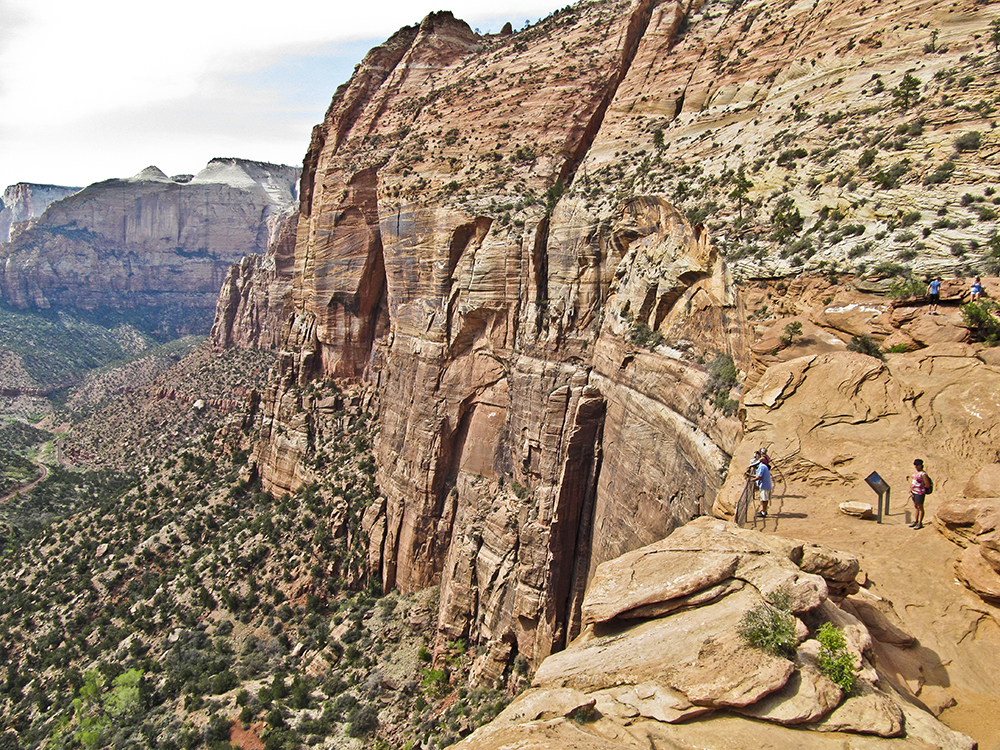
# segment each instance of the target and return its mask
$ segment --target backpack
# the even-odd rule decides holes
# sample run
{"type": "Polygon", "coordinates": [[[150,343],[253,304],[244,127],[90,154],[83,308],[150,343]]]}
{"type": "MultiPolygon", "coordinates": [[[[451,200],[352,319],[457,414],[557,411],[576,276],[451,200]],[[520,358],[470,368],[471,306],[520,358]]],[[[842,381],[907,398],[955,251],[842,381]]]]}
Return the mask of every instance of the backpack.
{"type": "Polygon", "coordinates": [[[925,495],[929,495],[933,493],[933,480],[925,472],[923,484],[924,482],[925,495]]]}

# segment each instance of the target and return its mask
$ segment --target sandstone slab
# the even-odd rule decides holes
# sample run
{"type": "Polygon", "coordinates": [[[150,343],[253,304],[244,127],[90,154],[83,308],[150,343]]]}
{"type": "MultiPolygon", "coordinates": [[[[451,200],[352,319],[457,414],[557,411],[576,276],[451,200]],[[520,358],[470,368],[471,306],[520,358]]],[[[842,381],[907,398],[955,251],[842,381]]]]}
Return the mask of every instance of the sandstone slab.
{"type": "Polygon", "coordinates": [[[822,731],[851,732],[861,734],[871,734],[883,737],[898,737],[904,732],[904,720],[903,713],[899,706],[885,694],[872,690],[863,684],[860,695],[850,696],[827,717],[809,727],[822,731]]]}
{"type": "Polygon", "coordinates": [[[756,651],[746,646],[735,634],[744,611],[760,598],[744,590],[697,609],[673,614],[668,618],[642,623],[620,634],[589,638],[549,657],[536,673],[533,684],[542,687],[571,687],[583,690],[598,690],[626,682],[658,686],[682,693],[691,703],[704,706],[729,706],[746,705],[784,686],[794,669],[792,662],[756,651]]]}
{"type": "Polygon", "coordinates": [[[628,617],[632,610],[682,597],[716,585],[732,576],[740,559],[736,554],[724,551],[696,550],[679,554],[669,544],[666,549],[656,549],[662,544],[655,544],[623,556],[600,566],[587,592],[582,611],[584,624],[603,622],[618,616],[628,617]]]}

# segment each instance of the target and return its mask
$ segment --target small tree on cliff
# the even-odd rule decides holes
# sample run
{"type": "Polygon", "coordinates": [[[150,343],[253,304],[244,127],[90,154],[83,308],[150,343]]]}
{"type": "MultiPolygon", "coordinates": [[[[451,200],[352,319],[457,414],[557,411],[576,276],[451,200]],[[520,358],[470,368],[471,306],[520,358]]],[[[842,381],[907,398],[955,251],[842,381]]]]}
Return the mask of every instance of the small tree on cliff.
{"type": "Polygon", "coordinates": [[[919,91],[921,84],[921,80],[908,72],[903,77],[898,85],[893,91],[894,102],[900,109],[905,110],[920,99],[919,91]]]}
{"type": "Polygon", "coordinates": [[[728,197],[733,200],[737,200],[739,216],[742,220],[742,208],[747,194],[753,183],[746,176],[742,163],[733,179],[733,188],[728,197]]]}

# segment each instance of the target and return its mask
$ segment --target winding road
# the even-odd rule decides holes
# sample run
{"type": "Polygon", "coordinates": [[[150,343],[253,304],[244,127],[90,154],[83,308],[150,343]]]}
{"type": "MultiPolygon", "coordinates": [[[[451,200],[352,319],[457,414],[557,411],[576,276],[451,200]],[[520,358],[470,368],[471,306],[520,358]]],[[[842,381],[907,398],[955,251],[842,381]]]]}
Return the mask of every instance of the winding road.
{"type": "Polygon", "coordinates": [[[49,468],[44,464],[35,462],[35,465],[41,470],[41,475],[30,483],[20,486],[6,495],[0,498],[0,505],[4,504],[17,494],[29,491],[46,478],[49,473],[49,468]]]}

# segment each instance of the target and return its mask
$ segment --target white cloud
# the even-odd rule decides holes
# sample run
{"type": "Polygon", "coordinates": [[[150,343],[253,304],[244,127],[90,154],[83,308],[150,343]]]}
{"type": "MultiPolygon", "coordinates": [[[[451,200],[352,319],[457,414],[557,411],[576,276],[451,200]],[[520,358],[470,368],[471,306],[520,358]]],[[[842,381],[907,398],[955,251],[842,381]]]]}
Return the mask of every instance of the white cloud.
{"type": "MultiPolygon", "coordinates": [[[[165,171],[196,171],[214,154],[299,163],[308,143],[310,127],[319,121],[337,85],[345,81],[366,50],[403,26],[415,23],[438,5],[422,10],[417,2],[381,1],[374,13],[371,4],[306,0],[262,1],[180,0],[154,5],[122,0],[4,0],[0,8],[0,187],[20,180],[80,185],[108,177],[129,175],[158,160],[184,162],[163,167],[165,171]],[[295,80],[296,70],[309,80],[295,80]]],[[[561,6],[544,0],[501,0],[500,4],[472,0],[450,3],[454,15],[486,30],[508,19],[517,27],[561,6]]]]}

